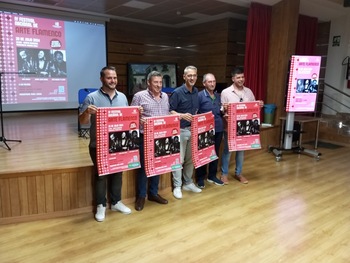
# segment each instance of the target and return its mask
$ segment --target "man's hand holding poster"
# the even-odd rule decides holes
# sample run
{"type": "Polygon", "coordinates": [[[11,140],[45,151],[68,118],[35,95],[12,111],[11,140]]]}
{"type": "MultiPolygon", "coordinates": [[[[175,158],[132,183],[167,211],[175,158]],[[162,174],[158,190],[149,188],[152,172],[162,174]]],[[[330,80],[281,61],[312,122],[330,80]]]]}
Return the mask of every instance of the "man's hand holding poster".
{"type": "Polygon", "coordinates": [[[147,176],[153,176],[177,170],[182,169],[180,157],[180,120],[178,115],[169,115],[165,116],[151,117],[145,118],[144,129],[145,160],[145,170],[147,176]]]}
{"type": "Polygon", "coordinates": [[[258,101],[254,101],[252,102],[230,103],[228,106],[228,141],[229,151],[235,151],[246,150],[259,149],[261,148],[260,137],[260,112],[261,108],[258,101]]]}
{"type": "Polygon", "coordinates": [[[140,168],[139,143],[139,107],[107,107],[105,108],[99,108],[96,117],[96,136],[97,152],[98,172],[99,176],[133,169],[140,168]]]}
{"type": "Polygon", "coordinates": [[[215,125],[214,116],[211,111],[207,113],[194,115],[192,121],[191,128],[192,142],[191,140],[192,146],[192,156],[194,167],[197,168],[206,164],[218,158],[218,157],[215,151],[215,125]]]}

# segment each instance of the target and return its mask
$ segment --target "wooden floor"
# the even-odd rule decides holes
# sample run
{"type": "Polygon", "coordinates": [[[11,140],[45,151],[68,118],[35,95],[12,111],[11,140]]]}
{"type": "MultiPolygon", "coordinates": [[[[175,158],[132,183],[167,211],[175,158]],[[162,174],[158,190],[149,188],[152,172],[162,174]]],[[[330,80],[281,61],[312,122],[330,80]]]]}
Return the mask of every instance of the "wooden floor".
{"type": "MultiPolygon", "coordinates": [[[[231,179],[230,184],[222,187],[208,184],[201,194],[183,192],[183,200],[176,200],[169,190],[163,194],[169,201],[169,205],[161,205],[146,201],[145,209],[140,212],[135,211],[132,203],[127,204],[133,209],[129,216],[108,210],[105,221],[100,223],[94,221],[92,212],[54,219],[4,225],[0,225],[0,263],[61,262],[163,262],[240,262],[286,263],[335,262],[350,262],[350,241],[349,237],[350,225],[350,153],[349,148],[343,147],[338,149],[318,148],[322,155],[319,161],[309,156],[293,154],[284,154],[281,162],[276,162],[273,154],[262,151],[250,152],[246,156],[244,173],[249,180],[249,185],[243,185],[231,179]]],[[[23,147],[33,147],[33,150],[47,142],[42,141],[40,132],[29,130],[11,132],[11,136],[18,136],[24,141],[19,144],[11,143],[12,150],[0,149],[1,169],[12,169],[14,161],[9,156],[17,159],[17,169],[30,169],[30,155],[26,156],[21,155],[23,147]],[[28,137],[37,139],[35,144],[27,145],[28,137]]],[[[85,139],[80,139],[71,146],[79,148],[87,146],[85,139]]],[[[42,157],[44,166],[46,162],[45,158],[52,158],[57,149],[53,149],[42,157]]],[[[88,155],[74,156],[75,162],[81,158],[82,163],[89,161],[88,155]]],[[[70,166],[73,158],[67,155],[64,165],[70,166]]],[[[68,123],[68,131],[75,125],[75,118],[68,123]]],[[[35,131],[35,120],[28,123],[35,131]]],[[[61,147],[68,147],[63,141],[61,147]]],[[[58,136],[51,139],[59,140],[58,136]]]]}

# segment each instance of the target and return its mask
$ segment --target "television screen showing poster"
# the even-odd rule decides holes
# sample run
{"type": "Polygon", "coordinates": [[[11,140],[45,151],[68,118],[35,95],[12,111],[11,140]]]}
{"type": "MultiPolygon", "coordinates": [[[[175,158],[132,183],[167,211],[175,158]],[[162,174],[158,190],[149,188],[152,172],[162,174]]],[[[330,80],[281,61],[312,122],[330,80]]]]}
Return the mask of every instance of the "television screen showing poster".
{"type": "Polygon", "coordinates": [[[214,116],[211,111],[206,113],[194,115],[192,119],[191,130],[192,142],[191,140],[192,152],[192,157],[193,163],[195,168],[202,166],[218,158],[217,154],[215,150],[215,123],[214,116]]]}
{"type": "Polygon", "coordinates": [[[251,150],[256,149],[261,149],[260,136],[260,111],[261,109],[259,101],[252,102],[230,103],[228,106],[228,141],[229,151],[251,150]]]}
{"type": "Polygon", "coordinates": [[[315,109],[317,99],[317,95],[319,82],[319,76],[321,61],[321,56],[292,56],[290,64],[290,71],[289,75],[287,95],[286,106],[286,112],[313,112],[315,109]]]}
{"type": "Polygon", "coordinates": [[[145,161],[145,170],[147,176],[151,176],[158,175],[177,170],[182,169],[180,154],[180,120],[178,115],[170,115],[166,116],[161,116],[145,118],[144,129],[145,161]]]}
{"type": "Polygon", "coordinates": [[[139,107],[103,107],[98,109],[96,116],[96,139],[97,155],[98,173],[100,176],[112,173],[120,172],[133,169],[140,168],[139,143],[140,136],[139,133],[139,107]]]}

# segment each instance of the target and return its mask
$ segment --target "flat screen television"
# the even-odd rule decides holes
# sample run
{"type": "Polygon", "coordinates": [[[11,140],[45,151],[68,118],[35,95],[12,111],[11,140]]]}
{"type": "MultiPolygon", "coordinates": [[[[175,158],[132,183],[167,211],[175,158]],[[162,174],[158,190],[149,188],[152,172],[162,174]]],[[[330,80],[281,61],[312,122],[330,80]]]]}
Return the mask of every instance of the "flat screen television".
{"type": "Polygon", "coordinates": [[[320,69],[321,61],[321,56],[298,56],[296,55],[291,57],[290,63],[288,83],[286,101],[286,112],[314,112],[317,100],[318,85],[320,69]]]}
{"type": "Polygon", "coordinates": [[[128,91],[129,95],[133,95],[139,91],[147,89],[147,75],[152,71],[159,71],[163,76],[163,89],[166,93],[170,93],[171,90],[177,87],[177,65],[174,63],[128,63],[128,91]]]}

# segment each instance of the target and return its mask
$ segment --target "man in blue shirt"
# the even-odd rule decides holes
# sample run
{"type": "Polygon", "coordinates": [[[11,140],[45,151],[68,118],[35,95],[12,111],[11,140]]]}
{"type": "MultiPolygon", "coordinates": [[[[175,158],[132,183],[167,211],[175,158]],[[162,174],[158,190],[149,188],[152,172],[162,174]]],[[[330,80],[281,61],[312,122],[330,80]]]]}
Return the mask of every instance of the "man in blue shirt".
{"type": "Polygon", "coordinates": [[[98,176],[97,169],[96,134],[96,114],[99,107],[115,107],[128,106],[128,102],[126,96],[122,93],[117,91],[116,88],[118,82],[116,70],[114,67],[109,66],[103,68],[100,73],[100,79],[103,86],[98,90],[88,94],[83,103],[79,117],[80,124],[88,124],[90,121],[90,138],[89,151],[91,159],[94,165],[95,179],[94,183],[95,189],[95,195],[97,208],[96,211],[95,218],[99,223],[105,220],[106,201],[106,188],[107,178],[110,177],[110,188],[111,210],[121,212],[125,214],[130,214],[132,211],[121,202],[122,172],[102,176],[98,176]]]}
{"type": "MultiPolygon", "coordinates": [[[[219,156],[219,152],[222,139],[223,135],[223,123],[221,107],[221,101],[220,96],[215,90],[216,84],[216,80],[214,74],[208,73],[203,76],[203,84],[205,89],[199,92],[198,96],[199,102],[199,109],[198,113],[212,112],[214,116],[215,120],[215,130],[214,141],[216,154],[219,156]]],[[[204,165],[196,169],[197,186],[202,189],[205,187],[204,180],[206,176],[208,166],[209,166],[207,181],[216,185],[223,186],[224,184],[221,180],[217,178],[218,158],[207,165],[204,165]]]]}
{"type": "Polygon", "coordinates": [[[184,178],[183,190],[199,193],[203,191],[194,184],[192,179],[194,167],[192,160],[191,135],[191,123],[193,115],[197,114],[199,108],[198,97],[198,89],[194,86],[197,79],[197,68],[193,66],[187,66],[184,70],[184,74],[183,76],[185,83],[181,86],[175,89],[175,90],[170,97],[170,112],[173,114],[179,114],[181,120],[180,123],[180,154],[181,162],[183,166],[183,170],[172,171],[174,187],[173,194],[175,198],[180,199],[182,198],[182,193],[181,189],[182,183],[182,174],[184,178]]]}

